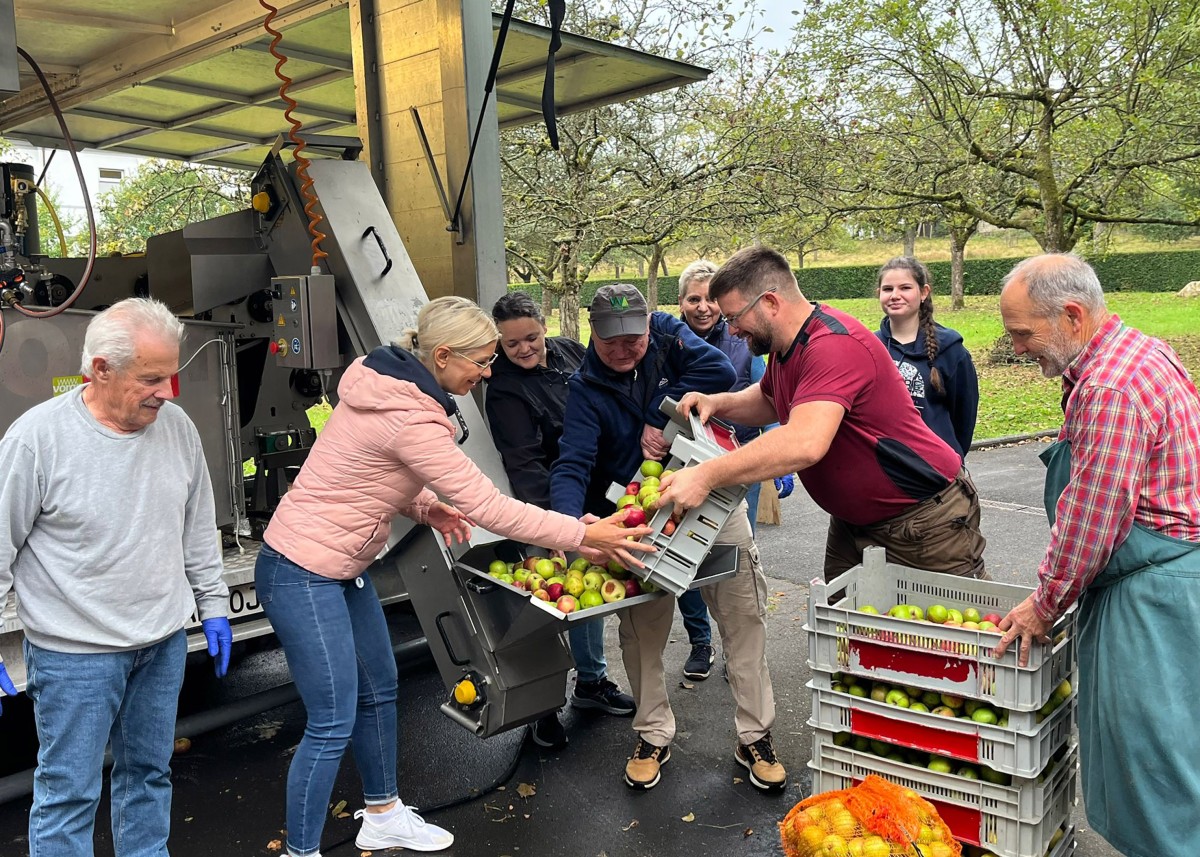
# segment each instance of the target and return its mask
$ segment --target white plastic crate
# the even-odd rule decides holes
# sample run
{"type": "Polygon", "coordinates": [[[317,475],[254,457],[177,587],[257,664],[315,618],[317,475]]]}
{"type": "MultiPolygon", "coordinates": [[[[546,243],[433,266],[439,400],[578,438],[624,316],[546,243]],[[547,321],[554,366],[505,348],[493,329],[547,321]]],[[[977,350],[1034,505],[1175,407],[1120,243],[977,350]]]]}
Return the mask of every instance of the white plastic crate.
{"type": "MultiPolygon", "coordinates": [[[[640,541],[658,547],[658,553],[638,555],[646,569],[633,569],[634,573],[677,597],[689,589],[698,569],[716,542],[718,534],[742,503],[748,491],[747,485],[735,485],[713,490],[701,505],[686,512],[671,535],[664,535],[662,531],[673,511],[669,506],[656,510],[647,522],[656,531],[640,541]]],[[[675,402],[668,398],[662,403],[662,410],[672,417],[663,434],[671,444],[671,456],[663,469],[676,470],[711,459],[737,448],[738,444],[733,432],[714,422],[705,426],[693,415],[685,424],[675,411],[675,402]]],[[[626,484],[612,484],[605,495],[614,503],[623,495],[628,482],[642,482],[641,472],[632,475],[626,484]]]]}
{"type": "Polygon", "coordinates": [[[939,603],[946,606],[967,605],[1004,615],[1033,592],[1027,587],[929,572],[887,562],[884,548],[867,547],[863,562],[831,581],[812,580],[806,629],[809,633],[809,661],[814,670],[849,673],[901,685],[908,685],[988,702],[1013,712],[1034,711],[1042,707],[1062,680],[1072,678],[1075,668],[1076,611],[1074,605],[1051,629],[1052,644],[1034,643],[1028,666],[1018,666],[1018,644],[1011,645],[1000,659],[991,656],[991,649],[999,642],[1001,634],[891,617],[884,612],[898,604],[912,604],[924,608],[939,603]],[[879,616],[858,611],[867,604],[880,611],[879,616]],[[842,594],[836,604],[829,598],[842,594]]]}
{"type": "Polygon", "coordinates": [[[1075,726],[1076,714],[1076,692],[1030,730],[1014,729],[1011,719],[1007,727],[976,722],[968,718],[952,718],[907,709],[833,690],[829,674],[817,672],[809,685],[813,692],[811,725],[834,733],[843,732],[964,761],[985,765],[997,771],[1021,777],[1036,777],[1069,740],[1075,726]]]}
{"type": "Polygon", "coordinates": [[[987,849],[1000,857],[1043,857],[1055,832],[1067,822],[1075,797],[1075,775],[1079,750],[1075,746],[1043,781],[1014,779],[1012,787],[940,773],[835,745],[830,734],[818,729],[814,731],[813,752],[809,765],[813,772],[813,793],[850,788],[870,774],[875,774],[917,793],[931,802],[957,840],[987,849]]]}

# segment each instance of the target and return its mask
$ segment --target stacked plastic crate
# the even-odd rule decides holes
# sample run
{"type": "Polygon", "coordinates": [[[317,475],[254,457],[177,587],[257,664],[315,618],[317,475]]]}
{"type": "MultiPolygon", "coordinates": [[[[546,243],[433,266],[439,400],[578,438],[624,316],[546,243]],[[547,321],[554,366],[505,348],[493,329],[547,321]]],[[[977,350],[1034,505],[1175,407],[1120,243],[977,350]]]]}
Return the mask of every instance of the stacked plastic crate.
{"type": "Polygon", "coordinates": [[[868,548],[862,563],[829,583],[813,582],[808,614],[809,662],[812,669],[813,793],[849,787],[871,772],[914,790],[933,803],[968,855],[1007,857],[1068,857],[1076,847],[1069,816],[1074,800],[1078,749],[1072,738],[1076,716],[1075,612],[1068,613],[1051,629],[1052,643],[1034,645],[1027,667],[1018,666],[1015,644],[1000,659],[990,656],[1000,633],[889,615],[896,605],[925,611],[933,605],[1004,615],[1030,594],[1025,587],[931,573],[888,563],[882,548],[868,548]]]}

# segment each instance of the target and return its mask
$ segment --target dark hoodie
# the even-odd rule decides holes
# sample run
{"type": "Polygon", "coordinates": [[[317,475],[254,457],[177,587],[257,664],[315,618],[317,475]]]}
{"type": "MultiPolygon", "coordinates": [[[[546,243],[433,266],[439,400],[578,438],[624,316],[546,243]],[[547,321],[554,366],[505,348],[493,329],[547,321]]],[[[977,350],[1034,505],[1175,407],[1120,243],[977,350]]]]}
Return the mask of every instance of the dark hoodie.
{"type": "Polygon", "coordinates": [[[935,323],[938,351],[934,364],[940,373],[945,392],[937,393],[932,384],[924,332],[920,328],[914,342],[902,345],[892,337],[890,319],[884,316],[876,335],[887,348],[902,377],[918,410],[927,426],[964,458],[971,444],[975,427],[979,400],[977,372],[960,333],[935,323]]]}
{"type": "Polygon", "coordinates": [[[582,344],[566,337],[547,337],[546,342],[547,365],[526,370],[512,363],[501,349],[486,386],[485,408],[494,442],[502,457],[515,497],[543,508],[550,508],[550,468],[559,456],[559,440],[562,434],[569,378],[583,362],[585,350],[582,344]]]}

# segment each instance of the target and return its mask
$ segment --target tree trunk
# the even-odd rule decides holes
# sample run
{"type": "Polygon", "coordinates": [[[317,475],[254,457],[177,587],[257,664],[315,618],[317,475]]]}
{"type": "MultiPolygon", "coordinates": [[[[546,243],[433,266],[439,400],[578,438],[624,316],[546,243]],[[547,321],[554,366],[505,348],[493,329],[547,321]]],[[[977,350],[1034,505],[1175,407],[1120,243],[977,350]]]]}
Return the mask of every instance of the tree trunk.
{"type": "Polygon", "coordinates": [[[950,285],[952,310],[960,310],[965,308],[964,293],[964,272],[965,246],[970,237],[976,232],[977,223],[966,227],[952,227],[948,230],[950,240],[951,262],[951,280],[950,285]]]}
{"type": "Polygon", "coordinates": [[[561,336],[580,341],[580,327],[579,323],[580,303],[579,283],[577,281],[564,285],[564,290],[559,299],[559,310],[560,330],[561,336]]]}
{"type": "Polygon", "coordinates": [[[541,307],[544,318],[548,319],[552,317],[554,306],[554,294],[548,283],[543,283],[542,288],[541,307]]]}
{"type": "Polygon", "coordinates": [[[644,263],[644,259],[640,255],[636,257],[636,261],[637,273],[639,278],[645,276],[644,263]]]}
{"type": "Polygon", "coordinates": [[[658,309],[658,278],[660,265],[664,254],[664,249],[661,243],[654,243],[650,262],[648,266],[649,271],[646,283],[646,298],[648,307],[652,312],[658,309]]]}
{"type": "Polygon", "coordinates": [[[613,263],[614,269],[614,279],[621,279],[621,265],[618,261],[613,263]]]}
{"type": "Polygon", "coordinates": [[[906,225],[903,235],[903,255],[911,257],[915,255],[915,243],[917,235],[917,225],[906,225]]]}

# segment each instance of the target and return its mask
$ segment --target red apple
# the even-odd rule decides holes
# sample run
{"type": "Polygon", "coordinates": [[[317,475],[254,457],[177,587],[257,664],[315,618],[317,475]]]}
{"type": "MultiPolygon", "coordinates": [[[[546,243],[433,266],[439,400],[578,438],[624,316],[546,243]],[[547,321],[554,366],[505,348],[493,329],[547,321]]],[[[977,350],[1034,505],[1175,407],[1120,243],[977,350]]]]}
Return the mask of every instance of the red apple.
{"type": "Polygon", "coordinates": [[[545,601],[550,601],[549,595],[545,589],[538,589],[532,592],[534,598],[545,601]]]}
{"type": "Polygon", "coordinates": [[[568,594],[562,596],[556,600],[555,605],[558,610],[564,614],[574,612],[578,606],[577,600],[572,596],[568,594]]]}
{"type": "Polygon", "coordinates": [[[637,495],[641,487],[641,482],[632,481],[627,485],[625,490],[627,495],[637,495]]]}
{"type": "Polygon", "coordinates": [[[634,505],[632,505],[627,508],[623,522],[628,527],[638,527],[644,525],[646,521],[646,514],[644,510],[634,505]]]}
{"type": "Polygon", "coordinates": [[[677,526],[675,520],[668,519],[662,527],[662,535],[670,537],[675,531],[677,526]]]}
{"type": "Polygon", "coordinates": [[[989,613],[982,617],[981,622],[990,622],[995,625],[998,626],[1002,620],[1002,617],[996,613],[989,613]]]}
{"type": "Polygon", "coordinates": [[[556,601],[556,602],[564,595],[564,588],[563,584],[557,583],[553,583],[546,586],[546,590],[549,600],[556,601]]]}
{"type": "Polygon", "coordinates": [[[626,597],[635,597],[643,593],[642,591],[640,583],[638,579],[632,576],[623,581],[625,588],[626,597]]]}

